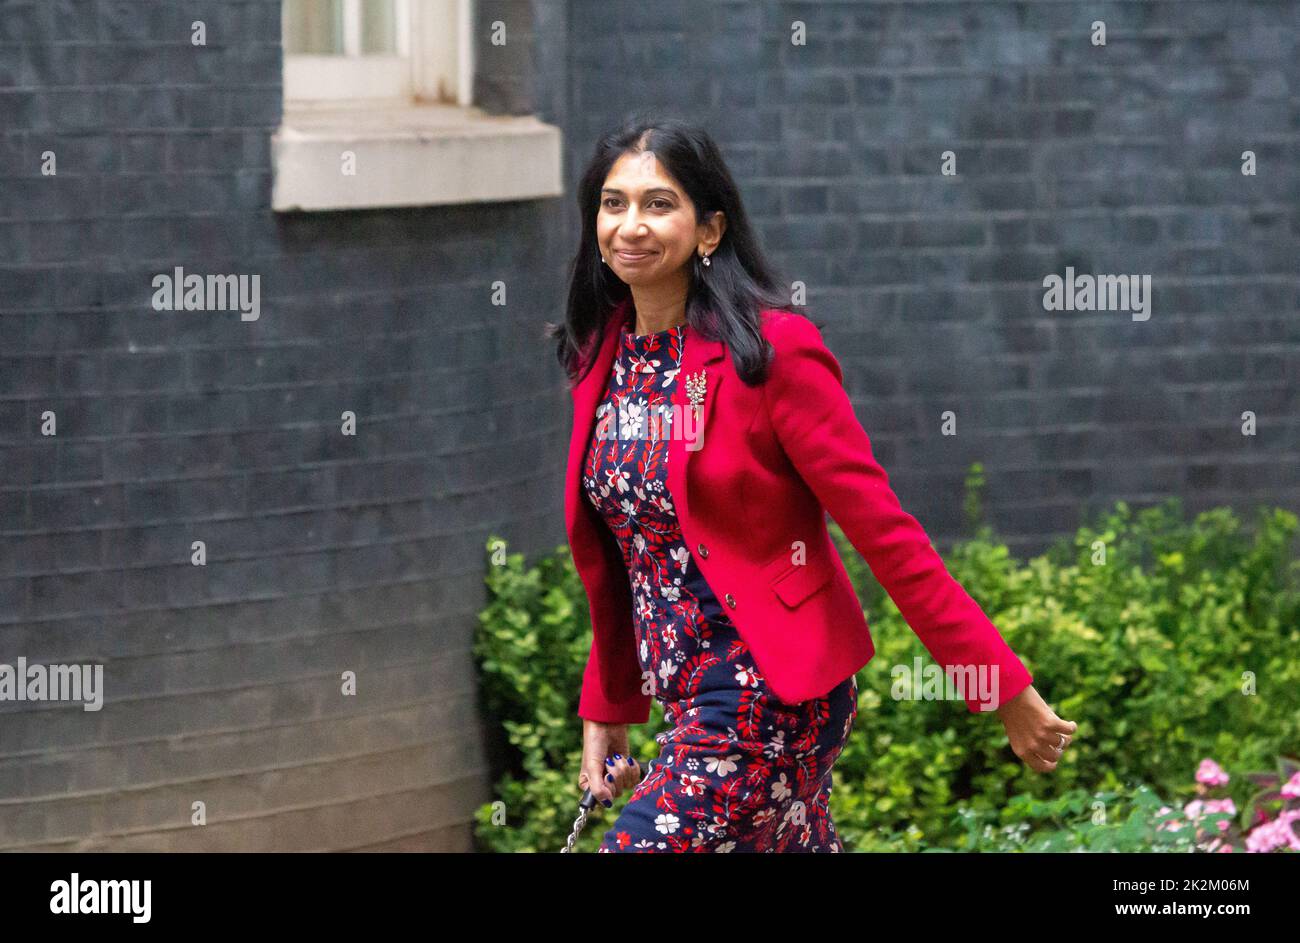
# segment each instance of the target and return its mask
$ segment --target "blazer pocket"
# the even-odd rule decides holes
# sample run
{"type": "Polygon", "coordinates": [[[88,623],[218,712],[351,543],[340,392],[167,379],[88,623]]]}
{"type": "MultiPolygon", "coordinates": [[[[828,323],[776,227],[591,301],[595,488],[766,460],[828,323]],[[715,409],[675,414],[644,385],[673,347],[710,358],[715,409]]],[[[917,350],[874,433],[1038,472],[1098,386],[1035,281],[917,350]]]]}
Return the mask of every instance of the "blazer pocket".
{"type": "Polygon", "coordinates": [[[786,570],[769,581],[769,586],[787,607],[794,608],[826,584],[832,575],[830,566],[819,560],[810,560],[802,564],[790,564],[786,570]]]}

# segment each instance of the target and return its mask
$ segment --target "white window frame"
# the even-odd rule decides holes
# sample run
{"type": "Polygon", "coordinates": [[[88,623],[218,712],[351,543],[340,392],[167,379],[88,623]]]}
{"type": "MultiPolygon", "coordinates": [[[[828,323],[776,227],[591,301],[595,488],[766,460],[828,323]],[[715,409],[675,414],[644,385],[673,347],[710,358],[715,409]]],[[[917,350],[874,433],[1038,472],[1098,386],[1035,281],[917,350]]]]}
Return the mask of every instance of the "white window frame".
{"type": "MultiPolygon", "coordinates": [[[[398,49],[409,57],[362,56],[358,57],[284,55],[285,102],[281,124],[272,137],[272,209],[277,212],[302,212],[548,199],[563,196],[563,138],[560,129],[531,115],[507,116],[486,114],[472,104],[474,68],[474,0],[401,0],[411,25],[398,49]],[[346,157],[356,172],[341,174],[340,159],[346,157]],[[399,70],[382,59],[404,62],[399,70]]],[[[358,19],[343,37],[352,49],[359,49],[358,19]]]]}
{"type": "Polygon", "coordinates": [[[397,50],[395,55],[361,54],[361,0],[343,0],[343,55],[288,54],[284,55],[284,94],[286,105],[320,103],[343,105],[353,101],[361,105],[377,100],[438,102],[465,106],[470,104],[473,47],[470,32],[473,15],[472,0],[393,0],[397,50]]]}

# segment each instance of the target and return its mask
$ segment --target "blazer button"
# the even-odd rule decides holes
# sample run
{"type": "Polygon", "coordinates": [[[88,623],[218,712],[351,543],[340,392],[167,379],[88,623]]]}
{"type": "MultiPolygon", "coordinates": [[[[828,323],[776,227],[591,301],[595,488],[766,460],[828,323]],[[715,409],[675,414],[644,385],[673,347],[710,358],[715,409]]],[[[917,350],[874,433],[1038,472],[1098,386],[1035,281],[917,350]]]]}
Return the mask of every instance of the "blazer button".
{"type": "Polygon", "coordinates": [[[731,593],[727,593],[724,598],[727,603],[733,609],[737,606],[734,598],[731,593]]]}
{"type": "Polygon", "coordinates": [[[697,545],[697,550],[702,558],[707,558],[708,554],[708,550],[702,542],[697,545]]]}

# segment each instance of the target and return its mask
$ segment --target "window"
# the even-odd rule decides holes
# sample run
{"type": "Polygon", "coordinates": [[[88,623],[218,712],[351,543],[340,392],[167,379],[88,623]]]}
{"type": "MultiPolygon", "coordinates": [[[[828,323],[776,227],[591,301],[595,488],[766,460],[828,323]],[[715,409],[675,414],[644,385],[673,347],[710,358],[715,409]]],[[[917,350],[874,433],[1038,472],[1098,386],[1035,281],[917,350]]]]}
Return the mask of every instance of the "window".
{"type": "MultiPolygon", "coordinates": [[[[561,177],[562,140],[559,129],[530,116],[491,116],[472,106],[474,0],[283,0],[284,106],[282,122],[272,138],[272,209],[279,211],[311,211],[535,199],[564,195],[561,177]]],[[[516,42],[533,42],[526,24],[519,24],[516,42]]],[[[501,7],[503,19],[528,5],[501,7]]]]}
{"type": "Polygon", "coordinates": [[[468,59],[470,48],[466,33],[471,13],[469,0],[284,0],[282,29],[285,57],[284,85],[286,102],[343,102],[373,99],[438,101],[453,104],[468,104],[468,81],[461,81],[461,61],[468,59]]]}

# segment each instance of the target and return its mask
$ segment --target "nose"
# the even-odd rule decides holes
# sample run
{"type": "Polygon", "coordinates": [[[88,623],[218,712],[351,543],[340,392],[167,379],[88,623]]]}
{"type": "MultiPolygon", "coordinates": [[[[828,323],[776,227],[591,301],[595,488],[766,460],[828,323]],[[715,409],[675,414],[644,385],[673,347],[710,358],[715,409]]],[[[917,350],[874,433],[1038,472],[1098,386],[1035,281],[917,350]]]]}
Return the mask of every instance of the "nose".
{"type": "Polygon", "coordinates": [[[639,211],[634,206],[629,208],[623,220],[620,224],[619,231],[620,239],[631,241],[635,239],[639,234],[639,211]]]}

